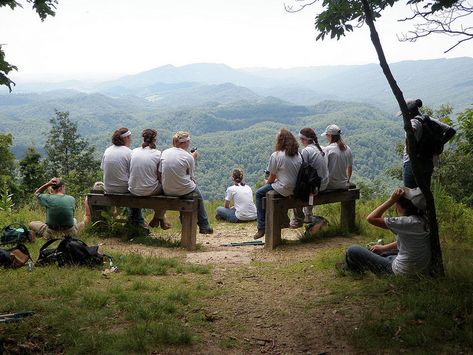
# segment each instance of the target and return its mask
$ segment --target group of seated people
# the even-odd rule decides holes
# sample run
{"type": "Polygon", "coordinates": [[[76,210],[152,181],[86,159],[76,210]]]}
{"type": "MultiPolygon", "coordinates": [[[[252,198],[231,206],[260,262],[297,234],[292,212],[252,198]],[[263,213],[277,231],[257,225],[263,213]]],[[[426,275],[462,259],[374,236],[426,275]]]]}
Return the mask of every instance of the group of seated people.
{"type": "MultiPolygon", "coordinates": [[[[244,172],[240,169],[234,169],[231,176],[233,183],[226,191],[224,205],[216,209],[216,219],[232,222],[243,222],[257,220],[257,231],[253,239],[263,238],[265,231],[265,215],[263,207],[263,199],[268,191],[274,190],[282,196],[289,196],[293,193],[301,163],[306,161],[315,168],[321,178],[320,191],[349,188],[353,162],[351,150],[342,140],[340,127],[331,123],[322,134],[329,144],[323,148],[319,145],[316,132],[311,128],[302,128],[299,133],[299,139],[304,148],[300,153],[298,141],[289,130],[281,128],[276,136],[274,151],[270,156],[264,185],[256,191],[256,205],[253,201],[253,190],[244,182],[244,172]]],[[[113,133],[111,146],[105,150],[101,164],[103,170],[104,190],[108,193],[130,193],[140,196],[163,194],[171,196],[184,196],[192,193],[198,196],[198,225],[200,234],[212,234],[213,230],[209,223],[202,196],[195,182],[195,174],[197,151],[189,152],[190,133],[180,131],[174,134],[172,141],[173,147],[161,151],[157,149],[157,131],[146,128],[142,133],[143,140],[141,146],[131,150],[131,132],[126,128],[120,128],[113,133]]],[[[370,213],[366,220],[373,225],[396,233],[396,241],[386,245],[375,245],[369,249],[356,245],[351,246],[347,251],[343,268],[354,271],[370,270],[374,272],[401,273],[415,273],[427,271],[430,263],[430,239],[426,221],[424,217],[425,199],[420,189],[400,188],[394,191],[389,199],[370,213]],[[399,217],[383,217],[384,213],[394,204],[399,217]]],[[[84,204],[85,216],[83,221],[79,223],[74,219],[75,199],[66,194],[64,182],[58,178],[53,178],[35,191],[39,204],[46,208],[46,222],[36,221],[30,223],[29,227],[36,236],[49,238],[69,234],[75,234],[91,220],[87,199],[84,204]]],[[[313,211],[311,206],[301,209],[294,209],[291,220],[284,221],[283,225],[297,228],[311,221],[313,211]]],[[[166,221],[165,210],[156,210],[149,226],[167,229],[172,226],[166,221]]],[[[141,209],[130,209],[129,222],[138,225],[145,225],[141,209]]]]}

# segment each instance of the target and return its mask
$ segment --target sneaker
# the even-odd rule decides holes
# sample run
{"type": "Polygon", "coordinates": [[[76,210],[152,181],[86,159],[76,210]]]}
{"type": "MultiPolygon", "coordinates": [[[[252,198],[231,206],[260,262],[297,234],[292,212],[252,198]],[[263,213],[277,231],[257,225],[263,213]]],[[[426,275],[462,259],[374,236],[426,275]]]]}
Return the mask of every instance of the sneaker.
{"type": "Polygon", "coordinates": [[[265,231],[263,230],[258,230],[256,234],[253,236],[254,240],[260,239],[260,238],[264,237],[265,233],[265,231]]]}
{"type": "Polygon", "coordinates": [[[350,271],[349,270],[348,266],[346,262],[338,262],[340,263],[336,263],[335,266],[336,270],[340,272],[340,273],[344,273],[348,271],[350,271]]]}
{"type": "Polygon", "coordinates": [[[213,234],[213,228],[210,226],[209,226],[205,228],[199,228],[199,233],[202,234],[213,234]]]}
{"type": "Polygon", "coordinates": [[[303,223],[305,224],[309,224],[312,223],[312,216],[310,215],[306,215],[305,214],[304,219],[303,223]]]}
{"type": "Polygon", "coordinates": [[[299,228],[303,226],[303,223],[300,221],[291,221],[290,223],[290,227],[291,229],[295,229],[299,228]]]}

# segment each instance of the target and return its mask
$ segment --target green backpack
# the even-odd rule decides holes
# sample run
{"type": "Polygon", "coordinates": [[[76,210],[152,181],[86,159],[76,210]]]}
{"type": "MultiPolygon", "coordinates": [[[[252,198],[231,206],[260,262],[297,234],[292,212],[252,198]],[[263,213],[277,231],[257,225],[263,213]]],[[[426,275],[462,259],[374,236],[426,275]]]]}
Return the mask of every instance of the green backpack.
{"type": "Polygon", "coordinates": [[[3,228],[0,237],[0,243],[5,244],[12,243],[22,243],[26,241],[32,242],[32,236],[30,232],[26,226],[20,223],[13,223],[3,228]]]}

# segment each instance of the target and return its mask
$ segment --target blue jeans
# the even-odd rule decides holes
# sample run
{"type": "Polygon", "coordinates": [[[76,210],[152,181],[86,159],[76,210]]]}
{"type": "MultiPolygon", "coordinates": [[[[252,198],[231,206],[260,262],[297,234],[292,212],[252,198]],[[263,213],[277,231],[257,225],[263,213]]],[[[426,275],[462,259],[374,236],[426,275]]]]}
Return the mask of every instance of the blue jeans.
{"type": "MultiPolygon", "coordinates": [[[[419,187],[414,177],[411,165],[410,160],[403,164],[403,180],[404,186],[410,188],[414,188],[419,187]]],[[[429,187],[431,183],[431,178],[433,171],[433,164],[432,160],[423,159],[418,162],[420,162],[424,177],[426,180],[429,187]]]]}
{"type": "Polygon", "coordinates": [[[268,191],[274,190],[270,184],[266,184],[256,191],[256,197],[257,219],[257,226],[258,230],[265,230],[265,211],[263,208],[263,199],[268,191]]]}
{"type": "Polygon", "coordinates": [[[217,207],[216,212],[217,218],[231,222],[236,223],[241,221],[236,217],[235,211],[236,212],[235,208],[227,208],[221,206],[217,207]]]}
{"type": "Polygon", "coordinates": [[[198,198],[198,217],[197,215],[198,220],[197,223],[200,229],[206,229],[210,227],[210,225],[208,221],[208,216],[205,209],[203,197],[200,191],[197,186],[196,186],[194,191],[190,192],[196,194],[198,198]]]}
{"type": "Polygon", "coordinates": [[[348,248],[346,255],[346,262],[349,269],[356,272],[362,272],[367,270],[376,273],[393,273],[391,265],[396,255],[392,255],[385,257],[372,252],[369,250],[359,245],[353,245],[348,248]]]}

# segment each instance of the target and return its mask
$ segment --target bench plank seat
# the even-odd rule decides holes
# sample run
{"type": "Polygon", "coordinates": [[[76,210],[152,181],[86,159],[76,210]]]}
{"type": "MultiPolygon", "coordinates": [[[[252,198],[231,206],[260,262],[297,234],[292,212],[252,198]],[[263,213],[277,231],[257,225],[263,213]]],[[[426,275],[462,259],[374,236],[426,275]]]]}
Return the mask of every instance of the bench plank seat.
{"type": "Polygon", "coordinates": [[[177,197],[160,195],[150,196],[137,196],[129,193],[125,194],[95,193],[93,192],[87,195],[93,223],[101,218],[100,212],[103,208],[112,206],[134,208],[144,208],[155,209],[172,210],[181,212],[182,218],[181,241],[181,245],[188,250],[196,250],[197,219],[198,201],[197,196],[191,195],[187,195],[184,197],[177,197]]]}
{"type": "MultiPolygon", "coordinates": [[[[268,192],[263,200],[263,205],[265,209],[266,220],[265,229],[265,249],[272,249],[281,244],[281,231],[283,222],[287,221],[287,213],[288,209],[297,208],[301,208],[309,205],[308,201],[303,201],[296,199],[291,196],[287,197],[281,196],[274,190],[268,192]]],[[[341,226],[349,231],[355,230],[355,213],[356,201],[360,196],[360,191],[356,187],[348,190],[323,191],[314,198],[314,205],[320,205],[340,202],[341,206],[341,211],[340,220],[341,226]]]]}

